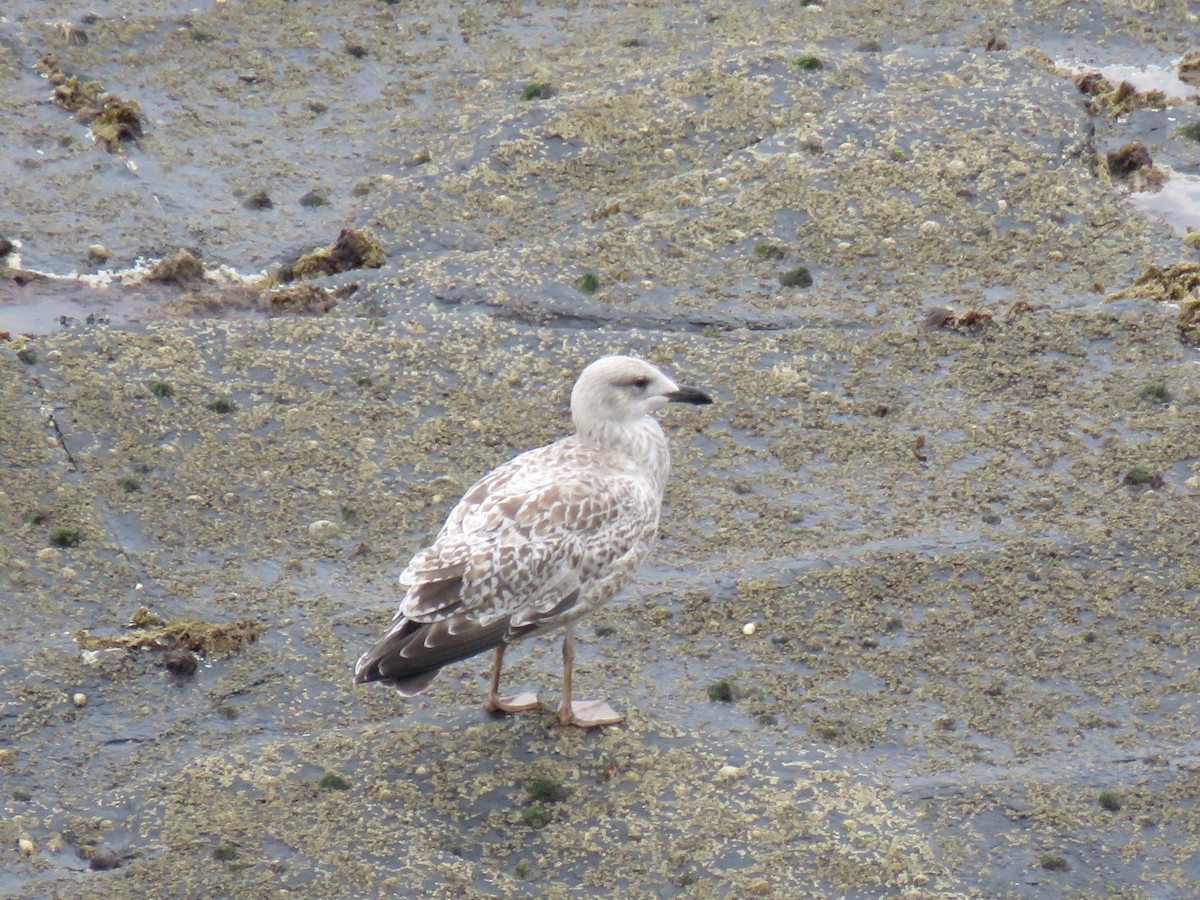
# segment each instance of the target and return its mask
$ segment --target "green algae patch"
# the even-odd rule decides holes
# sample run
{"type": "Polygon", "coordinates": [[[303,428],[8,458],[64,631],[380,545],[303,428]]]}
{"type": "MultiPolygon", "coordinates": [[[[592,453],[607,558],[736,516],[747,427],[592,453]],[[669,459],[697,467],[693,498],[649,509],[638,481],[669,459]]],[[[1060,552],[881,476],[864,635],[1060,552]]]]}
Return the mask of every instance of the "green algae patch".
{"type": "Polygon", "coordinates": [[[537,100],[546,99],[550,97],[552,92],[550,86],[544,82],[534,81],[527,84],[522,91],[520,97],[521,101],[526,102],[537,100]]]}
{"type": "Polygon", "coordinates": [[[95,636],[85,629],[74,631],[73,636],[79,647],[84,650],[119,649],[131,650],[181,648],[212,658],[224,657],[236,653],[254,641],[269,628],[267,624],[250,619],[243,619],[227,623],[216,623],[198,620],[162,622],[141,607],[131,620],[131,630],[119,636],[95,636]]]}
{"type": "Polygon", "coordinates": [[[329,771],[324,774],[317,782],[318,787],[324,790],[330,790],[343,791],[348,790],[351,786],[350,781],[343,776],[335,772],[329,771]]]}
{"type": "Polygon", "coordinates": [[[565,800],[569,793],[560,780],[548,776],[536,776],[529,781],[526,786],[526,793],[536,802],[547,803],[558,802],[565,800]]]}

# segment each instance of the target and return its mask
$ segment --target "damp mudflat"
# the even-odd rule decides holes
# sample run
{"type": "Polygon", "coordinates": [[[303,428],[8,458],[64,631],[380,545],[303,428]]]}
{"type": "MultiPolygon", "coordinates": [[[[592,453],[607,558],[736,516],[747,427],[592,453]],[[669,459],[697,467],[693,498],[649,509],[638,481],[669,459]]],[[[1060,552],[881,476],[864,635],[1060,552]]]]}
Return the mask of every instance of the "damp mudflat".
{"type": "Polygon", "coordinates": [[[46,4],[16,3],[0,19],[0,237],[9,242],[0,309],[0,892],[16,897],[159,896],[1192,897],[1200,883],[1196,521],[1200,404],[1195,337],[1196,246],[1178,212],[1162,222],[1127,199],[1196,172],[1195,105],[1084,94],[1058,60],[1170,69],[1197,30],[1186,4],[1044,3],[975,11],[962,4],[443,5],[222,3],[166,7],[132,3],[68,21],[46,4]],[[609,352],[640,354],[718,402],[662,415],[675,455],[658,549],[633,586],[580,627],[577,692],[609,699],[627,721],[595,732],[555,724],[560,655],[554,635],[524,643],[507,657],[506,688],[541,691],[542,710],[497,720],[482,711],[488,658],[451,665],[418,699],[351,684],[353,661],[386,625],[398,599],[396,576],[478,474],[567,430],[569,386],[586,361],[609,352]],[[324,302],[271,305],[258,292],[347,229],[374,236],[387,258],[305,282],[324,302]],[[52,95],[47,69],[139,104],[141,132],[109,148],[52,95]],[[135,277],[182,247],[203,264],[186,284],[135,277]],[[1106,156],[1137,140],[1154,161],[1121,178],[1106,156]]]}

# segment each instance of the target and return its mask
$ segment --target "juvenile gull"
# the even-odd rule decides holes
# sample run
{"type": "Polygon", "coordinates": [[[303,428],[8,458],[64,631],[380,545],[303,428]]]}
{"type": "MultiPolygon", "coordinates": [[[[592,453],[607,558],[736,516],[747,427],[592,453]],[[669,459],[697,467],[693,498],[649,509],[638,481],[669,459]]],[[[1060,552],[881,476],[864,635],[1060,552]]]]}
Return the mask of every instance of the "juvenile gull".
{"type": "Polygon", "coordinates": [[[575,434],[513,458],[476,482],[451,512],[432,546],[417,552],[399,578],[406,593],[388,630],[356,663],[355,682],[383,681],[408,697],[423,690],[443,666],[495,648],[487,710],[512,713],[537,707],[536,694],[526,693],[503,699],[497,696],[504,651],[509,642],[564,626],[562,699],[558,711],[559,722],[584,727],[613,724],[623,720],[604,700],[572,701],[573,622],[613,597],[653,549],[669,465],[668,441],[652,413],[671,402],[710,404],[712,398],[696,388],[680,387],[647,362],[622,355],[598,359],[583,370],[570,397],[575,434]]]}

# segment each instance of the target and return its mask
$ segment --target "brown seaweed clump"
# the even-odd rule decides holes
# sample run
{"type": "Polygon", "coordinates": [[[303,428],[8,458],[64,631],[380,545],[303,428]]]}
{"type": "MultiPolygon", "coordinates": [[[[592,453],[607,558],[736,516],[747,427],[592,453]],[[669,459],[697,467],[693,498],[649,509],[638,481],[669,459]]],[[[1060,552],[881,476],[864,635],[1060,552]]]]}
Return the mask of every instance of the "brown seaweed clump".
{"type": "Polygon", "coordinates": [[[1138,140],[1107,153],[1106,159],[1109,171],[1113,177],[1122,178],[1127,178],[1142,169],[1151,167],[1154,163],[1146,145],[1138,140]]]}
{"type": "Polygon", "coordinates": [[[143,133],[141,110],[136,101],[121,99],[105,92],[100,98],[81,109],[76,115],[76,120],[82,124],[87,124],[95,138],[103,144],[108,151],[113,152],[122,141],[137,140],[143,133]]]}
{"type": "Polygon", "coordinates": [[[258,308],[270,316],[287,315],[320,315],[328,312],[344,299],[354,293],[360,286],[356,283],[350,283],[334,289],[321,288],[313,285],[295,285],[261,292],[258,301],[258,308]]]}
{"type": "Polygon", "coordinates": [[[1183,303],[1192,300],[1200,300],[1200,263],[1188,261],[1165,267],[1151,266],[1129,287],[1106,296],[1106,301],[1130,298],[1142,298],[1165,302],[1183,303]]]}
{"type": "Polygon", "coordinates": [[[184,248],[179,248],[169,253],[158,262],[146,277],[147,281],[179,285],[184,285],[202,280],[204,276],[204,266],[200,259],[190,251],[184,248]]]}
{"type": "Polygon", "coordinates": [[[1105,110],[1113,119],[1139,108],[1148,108],[1161,109],[1167,105],[1167,95],[1161,90],[1138,91],[1132,83],[1125,81],[1115,84],[1098,72],[1088,72],[1075,77],[1074,81],[1079,90],[1092,98],[1087,101],[1088,112],[1095,114],[1105,110]]]}
{"type": "Polygon", "coordinates": [[[364,230],[349,228],[343,229],[333,245],[303,256],[295,262],[284,266],[277,275],[277,281],[286,282],[332,275],[360,268],[380,268],[387,258],[381,243],[368,232],[364,230]]]}
{"type": "Polygon", "coordinates": [[[937,307],[927,311],[923,323],[924,327],[931,330],[944,328],[953,330],[968,331],[977,331],[990,324],[993,319],[993,314],[985,310],[971,309],[959,310],[949,307],[937,307]]]}
{"type": "Polygon", "coordinates": [[[1177,76],[1179,80],[1187,84],[1200,87],[1200,47],[1187,52],[1180,60],[1177,67],[1177,76]]]}
{"type": "Polygon", "coordinates": [[[265,290],[259,285],[238,285],[191,291],[181,296],[163,302],[161,308],[169,314],[179,316],[215,316],[240,313],[260,313],[270,316],[295,315],[320,315],[328,312],[359,289],[356,282],[333,288],[323,288],[308,284],[292,285],[265,290]]]}
{"type": "Polygon", "coordinates": [[[69,75],[60,68],[55,55],[47,54],[40,59],[36,67],[55,87],[51,97],[52,101],[74,113],[77,121],[89,126],[92,135],[112,153],[122,141],[135,140],[143,134],[143,122],[140,107],[135,101],[123,99],[105,90],[99,81],[81,81],[77,75],[69,75]]]}
{"type": "Polygon", "coordinates": [[[1121,181],[1127,190],[1136,191],[1159,190],[1168,177],[1162,169],[1154,167],[1152,157],[1143,142],[1135,141],[1107,153],[1106,163],[1110,176],[1121,181]]]}
{"type": "Polygon", "coordinates": [[[1163,302],[1179,303],[1180,310],[1177,322],[1181,337],[1187,344],[1200,344],[1200,262],[1183,262],[1167,267],[1151,266],[1129,287],[1104,297],[1106,301],[1130,298],[1142,298],[1163,302]]]}
{"type": "Polygon", "coordinates": [[[208,657],[223,657],[238,652],[267,630],[267,624],[249,618],[227,623],[217,623],[195,620],[163,622],[157,617],[139,610],[135,615],[130,628],[126,633],[116,636],[93,636],[85,629],[78,630],[72,635],[81,649],[90,650],[121,648],[130,651],[141,648],[164,651],[185,650],[208,657]]]}

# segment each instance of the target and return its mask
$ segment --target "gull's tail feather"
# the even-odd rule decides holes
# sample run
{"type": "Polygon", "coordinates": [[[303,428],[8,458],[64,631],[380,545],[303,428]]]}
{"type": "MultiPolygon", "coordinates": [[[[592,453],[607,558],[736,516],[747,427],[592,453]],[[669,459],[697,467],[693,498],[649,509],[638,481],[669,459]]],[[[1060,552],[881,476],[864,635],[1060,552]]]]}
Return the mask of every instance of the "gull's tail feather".
{"type": "Polygon", "coordinates": [[[399,617],[374,646],[358,659],[355,669],[355,683],[379,681],[392,687],[406,697],[422,692],[444,665],[477,655],[520,636],[534,627],[530,624],[513,629],[507,617],[483,626],[461,615],[430,623],[399,617]]]}

